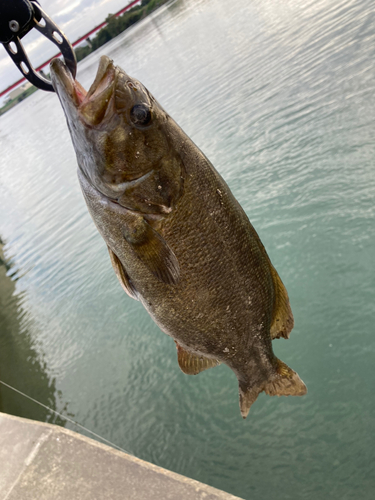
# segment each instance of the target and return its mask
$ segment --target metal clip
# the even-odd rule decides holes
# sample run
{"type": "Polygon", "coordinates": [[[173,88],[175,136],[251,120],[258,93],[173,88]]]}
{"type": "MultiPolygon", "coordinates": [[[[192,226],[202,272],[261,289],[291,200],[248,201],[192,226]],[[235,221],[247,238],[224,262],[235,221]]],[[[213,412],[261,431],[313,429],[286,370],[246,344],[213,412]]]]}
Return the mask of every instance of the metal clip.
{"type": "MultiPolygon", "coordinates": [[[[74,79],[76,75],[77,63],[73,47],[68,40],[65,35],[46,13],[43,10],[37,2],[31,1],[30,3],[34,11],[33,26],[35,28],[58,47],[64,59],[66,65],[72,74],[74,79]]],[[[54,89],[50,81],[38,73],[34,68],[28,58],[19,37],[16,36],[17,26],[10,26],[10,30],[14,31],[15,35],[11,40],[3,44],[9,55],[27,80],[40,89],[53,92],[54,89]]]]}

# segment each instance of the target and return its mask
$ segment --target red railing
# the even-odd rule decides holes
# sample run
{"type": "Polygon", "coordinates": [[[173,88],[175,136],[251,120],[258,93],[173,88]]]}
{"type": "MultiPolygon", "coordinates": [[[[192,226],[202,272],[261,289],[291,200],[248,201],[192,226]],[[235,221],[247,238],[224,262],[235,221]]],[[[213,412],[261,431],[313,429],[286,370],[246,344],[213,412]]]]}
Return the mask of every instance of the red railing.
{"type": "MultiPolygon", "coordinates": [[[[100,24],[84,35],[82,36],[74,42],[72,44],[73,47],[80,43],[91,35],[99,30],[108,23],[105,21],[100,24]]],[[[25,81],[27,79],[23,77],[8,87],[4,90],[0,92],[0,97],[1,97],[25,81]]],[[[135,0],[131,2],[125,7],[116,13],[114,15],[116,18],[140,2],[140,0],[135,0]]],[[[50,58],[41,65],[36,68],[35,67],[36,71],[39,71],[50,63],[53,58],[61,56],[61,51],[50,58]]]]}

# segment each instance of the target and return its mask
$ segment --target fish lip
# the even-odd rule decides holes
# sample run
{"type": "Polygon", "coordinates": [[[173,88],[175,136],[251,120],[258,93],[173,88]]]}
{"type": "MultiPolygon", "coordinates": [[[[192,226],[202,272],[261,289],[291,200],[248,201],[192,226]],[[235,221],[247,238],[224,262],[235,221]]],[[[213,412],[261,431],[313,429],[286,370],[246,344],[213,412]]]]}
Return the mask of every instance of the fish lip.
{"type": "Polygon", "coordinates": [[[113,61],[107,56],[101,56],[98,67],[96,75],[94,81],[91,85],[85,97],[85,100],[88,100],[93,97],[96,93],[100,93],[100,90],[103,90],[109,86],[114,82],[116,75],[116,68],[113,63],[113,61]],[[105,86],[102,86],[104,82],[105,86]]]}
{"type": "Polygon", "coordinates": [[[50,62],[51,79],[54,89],[60,98],[67,97],[69,101],[75,105],[75,107],[78,107],[81,101],[79,93],[77,93],[76,88],[75,81],[73,77],[68,68],[62,60],[55,58],[50,62]]]}
{"type": "Polygon", "coordinates": [[[62,60],[55,58],[51,61],[50,65],[52,85],[60,98],[65,97],[73,104],[75,108],[79,108],[91,101],[102,91],[106,89],[115,81],[116,75],[116,68],[110,58],[106,56],[101,56],[100,61],[95,78],[88,91],[76,80],[73,77],[70,71],[66,65],[62,60]]]}

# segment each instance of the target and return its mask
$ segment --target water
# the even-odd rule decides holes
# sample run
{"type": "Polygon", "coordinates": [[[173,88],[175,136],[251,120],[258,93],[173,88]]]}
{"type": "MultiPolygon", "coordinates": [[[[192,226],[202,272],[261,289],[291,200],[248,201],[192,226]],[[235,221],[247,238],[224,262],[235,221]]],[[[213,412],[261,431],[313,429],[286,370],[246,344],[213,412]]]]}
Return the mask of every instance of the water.
{"type": "MultiPolygon", "coordinates": [[[[274,341],[275,353],[299,373],[310,390],[305,398],[258,398],[245,422],[239,415],[236,377],[223,365],[191,378],[179,371],[173,341],[159,330],[141,306],[123,293],[111,268],[106,249],[87,212],[75,173],[75,156],[56,95],[38,92],[0,119],[0,232],[8,268],[0,262],[0,378],[70,417],[141,458],[248,499],[372,499],[375,485],[374,318],[375,176],[374,172],[375,60],[375,17],[372,0],[299,0],[179,1],[166,6],[80,64],[79,79],[87,87],[93,80],[100,52],[109,55],[130,74],[142,81],[214,163],[250,217],[288,289],[296,323],[289,341],[274,341]]],[[[0,410],[32,418],[63,423],[0,385],[0,410]]]]}

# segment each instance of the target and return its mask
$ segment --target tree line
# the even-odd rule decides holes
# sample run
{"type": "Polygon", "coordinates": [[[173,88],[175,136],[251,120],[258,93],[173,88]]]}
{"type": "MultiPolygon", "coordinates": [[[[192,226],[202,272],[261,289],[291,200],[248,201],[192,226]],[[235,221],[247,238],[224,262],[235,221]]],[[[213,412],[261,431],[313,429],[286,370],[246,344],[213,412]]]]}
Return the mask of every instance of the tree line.
{"type": "Polygon", "coordinates": [[[75,53],[78,62],[101,46],[124,31],[129,27],[145,17],[153,11],[169,0],[142,0],[141,4],[136,6],[125,12],[120,16],[116,17],[112,14],[109,14],[105,20],[108,24],[101,29],[100,29],[92,39],[88,39],[88,44],[82,47],[75,48],[75,53]]]}

